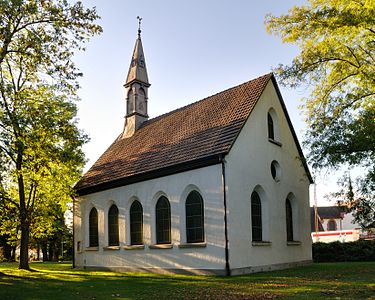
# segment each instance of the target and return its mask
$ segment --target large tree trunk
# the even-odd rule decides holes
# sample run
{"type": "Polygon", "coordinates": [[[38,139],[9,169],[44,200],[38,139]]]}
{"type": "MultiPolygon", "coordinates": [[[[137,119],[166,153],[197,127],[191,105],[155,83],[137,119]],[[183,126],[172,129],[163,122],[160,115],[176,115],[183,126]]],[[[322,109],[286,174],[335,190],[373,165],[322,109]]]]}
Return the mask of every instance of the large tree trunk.
{"type": "Polygon", "coordinates": [[[28,253],[29,233],[29,225],[26,221],[21,219],[21,239],[20,252],[20,256],[19,269],[22,269],[29,270],[29,257],[28,253]]]}
{"type": "Polygon", "coordinates": [[[55,246],[53,252],[53,260],[54,262],[58,262],[59,260],[59,258],[60,248],[55,246]]]}
{"type": "Polygon", "coordinates": [[[45,241],[41,242],[41,246],[43,258],[43,262],[49,261],[48,260],[48,256],[47,243],[48,242],[45,241]]]}
{"type": "Polygon", "coordinates": [[[8,244],[8,235],[2,235],[4,236],[0,236],[0,249],[2,249],[2,254],[1,252],[0,256],[2,255],[4,260],[10,262],[12,259],[12,246],[8,244]]]}
{"type": "Polygon", "coordinates": [[[3,249],[4,253],[4,257],[6,260],[7,261],[12,261],[12,246],[11,246],[6,243],[5,245],[4,243],[4,247],[3,249]]]}
{"type": "Polygon", "coordinates": [[[40,259],[40,244],[38,241],[37,246],[37,256],[36,260],[39,261],[40,259]]]}
{"type": "Polygon", "coordinates": [[[11,261],[15,262],[16,260],[16,246],[13,246],[12,248],[11,261]]]}
{"type": "MultiPolygon", "coordinates": [[[[26,205],[25,192],[25,188],[22,174],[18,174],[18,188],[19,200],[20,208],[19,206],[20,217],[21,239],[20,252],[20,256],[19,269],[29,270],[29,257],[28,252],[29,234],[30,228],[28,211],[26,205]]],[[[19,151],[17,158],[17,170],[20,171],[22,170],[22,151],[19,151]]]]}
{"type": "Polygon", "coordinates": [[[49,241],[48,248],[48,261],[52,261],[53,259],[53,242],[51,241],[49,241]]]}
{"type": "Polygon", "coordinates": [[[21,222],[21,241],[20,258],[20,262],[19,269],[30,270],[29,263],[29,224],[22,224],[21,222]]]}

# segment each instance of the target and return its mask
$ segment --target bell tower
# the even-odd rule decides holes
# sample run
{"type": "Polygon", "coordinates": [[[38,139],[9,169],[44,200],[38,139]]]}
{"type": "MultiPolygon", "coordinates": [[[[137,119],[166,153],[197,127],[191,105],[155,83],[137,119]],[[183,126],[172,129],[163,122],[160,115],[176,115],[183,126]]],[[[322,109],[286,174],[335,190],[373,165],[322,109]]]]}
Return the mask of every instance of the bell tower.
{"type": "Polygon", "coordinates": [[[124,85],[126,96],[126,111],[124,131],[123,130],[122,138],[126,138],[130,137],[138,130],[142,123],[148,119],[147,103],[148,99],[148,89],[150,85],[148,78],[145,59],[143,49],[141,38],[141,24],[142,18],[138,17],[138,36],[135,45],[126,81],[124,85]]]}

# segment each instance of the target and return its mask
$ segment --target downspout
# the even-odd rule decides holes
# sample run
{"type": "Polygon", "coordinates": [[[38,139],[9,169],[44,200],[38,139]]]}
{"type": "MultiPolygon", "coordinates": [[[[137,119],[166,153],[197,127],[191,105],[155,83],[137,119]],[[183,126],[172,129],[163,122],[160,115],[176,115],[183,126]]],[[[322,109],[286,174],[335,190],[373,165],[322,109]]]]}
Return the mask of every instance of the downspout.
{"type": "Polygon", "coordinates": [[[227,214],[227,204],[226,189],[226,185],[225,164],[225,160],[224,156],[220,156],[219,160],[220,160],[222,167],[222,173],[223,193],[224,211],[224,215],[225,245],[225,274],[226,276],[230,276],[229,254],[228,239],[228,235],[227,214]]]}

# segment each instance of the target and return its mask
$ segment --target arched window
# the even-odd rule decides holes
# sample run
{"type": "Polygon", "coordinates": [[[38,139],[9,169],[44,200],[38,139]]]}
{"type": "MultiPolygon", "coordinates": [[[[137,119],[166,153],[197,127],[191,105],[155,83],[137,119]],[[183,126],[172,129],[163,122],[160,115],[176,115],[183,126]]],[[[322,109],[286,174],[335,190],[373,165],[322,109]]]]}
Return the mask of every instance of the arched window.
{"type": "Polygon", "coordinates": [[[135,200],[132,204],[130,208],[130,229],[131,245],[142,245],[143,243],[143,211],[141,203],[139,201],[135,200]]]}
{"type": "Polygon", "coordinates": [[[111,246],[118,246],[119,244],[119,233],[118,218],[118,214],[119,214],[117,206],[113,204],[110,208],[108,212],[108,245],[111,246]]]}
{"type": "Polygon", "coordinates": [[[337,229],[337,225],[335,220],[329,220],[327,226],[327,230],[330,231],[336,231],[337,229]]]}
{"type": "Polygon", "coordinates": [[[129,114],[133,113],[135,108],[134,107],[134,98],[133,96],[134,94],[132,90],[130,90],[128,94],[127,105],[127,114],[129,114]]]}
{"type": "Polygon", "coordinates": [[[144,110],[146,109],[145,103],[146,99],[145,92],[143,88],[140,88],[138,92],[137,103],[137,109],[139,113],[145,114],[148,113],[144,110]]]}
{"type": "Polygon", "coordinates": [[[268,122],[268,138],[273,140],[275,139],[274,128],[274,122],[272,117],[270,113],[269,112],[267,116],[268,122]]]}
{"type": "Polygon", "coordinates": [[[90,212],[89,217],[89,246],[92,247],[96,247],[99,245],[98,234],[98,215],[97,211],[95,207],[93,207],[90,212]]]}
{"type": "Polygon", "coordinates": [[[285,203],[286,213],[286,225],[287,237],[287,241],[293,241],[293,216],[291,203],[289,199],[287,198],[285,203]]]}
{"type": "Polygon", "coordinates": [[[186,216],[186,237],[187,243],[191,243],[202,242],[204,241],[204,217],[203,200],[200,194],[196,191],[192,191],[188,196],[185,204],[186,216]]]}
{"type": "Polygon", "coordinates": [[[156,240],[157,244],[170,244],[171,242],[171,220],[170,205],[168,200],[165,196],[161,196],[157,202],[156,207],[156,240]]]}
{"type": "Polygon", "coordinates": [[[251,214],[252,234],[252,241],[262,241],[262,213],[261,200],[258,193],[254,191],[251,196],[251,214]]]}

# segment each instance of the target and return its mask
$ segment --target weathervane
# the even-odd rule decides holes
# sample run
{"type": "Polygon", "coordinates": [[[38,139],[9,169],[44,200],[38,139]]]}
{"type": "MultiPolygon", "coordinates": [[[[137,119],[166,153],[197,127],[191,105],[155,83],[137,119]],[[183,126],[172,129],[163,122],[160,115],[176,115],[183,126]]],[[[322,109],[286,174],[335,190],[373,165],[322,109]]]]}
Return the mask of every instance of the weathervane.
{"type": "Polygon", "coordinates": [[[139,25],[138,23],[139,27],[138,25],[138,36],[140,36],[141,32],[141,24],[142,18],[138,16],[137,17],[139,25]]]}

